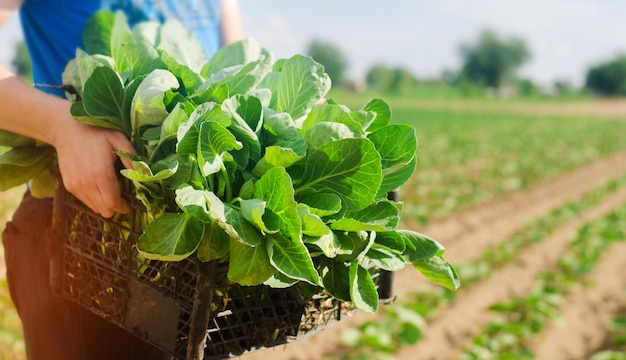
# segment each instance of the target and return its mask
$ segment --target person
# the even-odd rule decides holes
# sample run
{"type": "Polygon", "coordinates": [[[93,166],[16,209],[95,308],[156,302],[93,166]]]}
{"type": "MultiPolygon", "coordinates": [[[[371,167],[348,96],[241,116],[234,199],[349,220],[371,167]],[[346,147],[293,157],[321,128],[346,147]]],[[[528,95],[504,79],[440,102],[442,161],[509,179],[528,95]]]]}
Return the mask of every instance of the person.
{"type": "MultiPolygon", "coordinates": [[[[112,130],[84,125],[70,116],[70,103],[53,87],[36,85],[61,85],[61,75],[67,62],[75,56],[76,48],[81,46],[83,28],[89,16],[101,9],[125,11],[129,22],[147,19],[162,20],[175,16],[196,35],[210,55],[220,46],[244,38],[237,0],[3,0],[0,4],[0,28],[14,13],[19,12],[25,40],[31,56],[35,88],[26,84],[6,68],[0,65],[0,129],[27,136],[48,143],[56,149],[59,169],[64,185],[69,191],[93,210],[106,218],[130,211],[122,197],[115,166],[116,157],[114,151],[135,151],[122,133],[112,130]]],[[[64,360],[103,359],[154,359],[169,358],[166,354],[113,325],[70,302],[54,296],[50,293],[46,232],[50,229],[52,205],[50,200],[33,198],[28,190],[3,235],[9,290],[22,322],[27,359],[64,360]]]]}

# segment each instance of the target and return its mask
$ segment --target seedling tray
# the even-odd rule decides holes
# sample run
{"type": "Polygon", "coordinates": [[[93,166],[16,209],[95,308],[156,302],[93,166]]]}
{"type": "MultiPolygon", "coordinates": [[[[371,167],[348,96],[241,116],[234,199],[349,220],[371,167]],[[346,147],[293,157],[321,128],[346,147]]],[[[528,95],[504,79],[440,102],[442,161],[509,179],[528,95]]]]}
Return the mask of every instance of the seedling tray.
{"type": "MultiPolygon", "coordinates": [[[[345,318],[355,311],[351,304],[335,300],[326,293],[306,293],[297,285],[282,290],[264,286],[247,287],[229,283],[227,279],[228,263],[202,262],[193,257],[177,262],[158,261],[145,259],[137,252],[135,245],[144,228],[134,215],[145,210],[140,202],[128,196],[132,211],[130,215],[106,219],[93,212],[66,191],[59,181],[55,196],[53,225],[55,234],[48,243],[51,260],[51,285],[54,293],[72,301],[179,359],[221,359],[240,355],[244,353],[293,341],[321,330],[345,318]]],[[[393,298],[393,273],[372,270],[380,294],[381,304],[393,298]]]]}

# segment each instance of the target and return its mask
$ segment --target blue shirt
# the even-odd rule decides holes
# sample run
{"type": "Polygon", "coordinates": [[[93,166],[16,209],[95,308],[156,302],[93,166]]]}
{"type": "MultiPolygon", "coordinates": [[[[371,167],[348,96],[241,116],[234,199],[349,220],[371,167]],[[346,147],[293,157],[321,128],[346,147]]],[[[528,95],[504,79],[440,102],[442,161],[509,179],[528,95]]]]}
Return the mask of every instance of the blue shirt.
{"type": "Polygon", "coordinates": [[[26,0],[20,10],[20,15],[24,36],[31,58],[33,70],[33,80],[37,87],[44,91],[62,96],[62,91],[49,86],[60,86],[62,73],[66,65],[76,55],[76,48],[82,47],[82,35],[84,27],[89,17],[98,10],[124,11],[131,25],[141,20],[156,20],[161,22],[170,17],[177,18],[184,26],[195,34],[210,57],[220,46],[220,30],[221,0],[26,0]]]}

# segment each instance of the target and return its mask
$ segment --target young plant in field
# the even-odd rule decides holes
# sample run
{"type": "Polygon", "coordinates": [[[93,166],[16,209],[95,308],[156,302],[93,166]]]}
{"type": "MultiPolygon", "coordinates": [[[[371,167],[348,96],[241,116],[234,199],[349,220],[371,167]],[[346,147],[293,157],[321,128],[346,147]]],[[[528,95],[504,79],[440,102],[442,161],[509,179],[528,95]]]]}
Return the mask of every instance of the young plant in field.
{"type": "Polygon", "coordinates": [[[253,40],[244,40],[221,49],[209,60],[194,37],[179,22],[141,23],[131,29],[122,13],[98,12],[89,22],[84,34],[85,45],[67,65],[63,78],[74,118],[86,124],[123,131],[138,152],[117,154],[132,161],[133,168],[121,170],[128,187],[145,206],[146,229],[135,244],[143,258],[176,262],[192,255],[203,261],[229,261],[228,280],[243,285],[265,284],[283,288],[297,283],[305,287],[323,288],[335,298],[351,302],[359,309],[373,313],[378,306],[378,296],[370,271],[375,268],[396,271],[410,264],[435,283],[455,290],[460,284],[454,268],[441,257],[445,249],[435,240],[416,232],[397,229],[402,204],[387,199],[387,194],[405,183],[415,170],[417,142],[413,127],[392,123],[389,105],[381,99],[372,99],[357,111],[325,98],[331,83],[322,66],[308,57],[299,55],[274,61],[272,54],[253,40]]]}

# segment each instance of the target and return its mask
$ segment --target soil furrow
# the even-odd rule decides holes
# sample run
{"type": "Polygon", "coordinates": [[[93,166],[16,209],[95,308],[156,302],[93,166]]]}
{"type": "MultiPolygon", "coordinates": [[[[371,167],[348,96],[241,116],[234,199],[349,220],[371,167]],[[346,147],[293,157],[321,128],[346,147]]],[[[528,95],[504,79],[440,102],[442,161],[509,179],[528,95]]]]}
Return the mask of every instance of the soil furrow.
{"type": "Polygon", "coordinates": [[[558,259],[571,241],[578,228],[586,223],[597,220],[626,203],[626,187],[609,197],[578,219],[570,221],[558,227],[552,235],[540,242],[529,247],[512,263],[498,270],[491,278],[476,284],[460,295],[452,305],[446,309],[430,323],[422,340],[415,346],[402,349],[395,355],[398,360],[414,360],[419,353],[419,360],[442,359],[454,359],[460,350],[468,346],[473,338],[495,315],[486,308],[492,304],[512,297],[521,296],[530,291],[534,284],[534,279],[536,275],[550,268],[558,259]]]}
{"type": "Polygon", "coordinates": [[[578,288],[566,296],[566,305],[561,314],[562,318],[555,322],[551,322],[538,337],[540,339],[533,351],[537,359],[570,360],[580,360],[587,359],[589,353],[601,345],[606,334],[606,326],[626,303],[626,279],[623,275],[626,271],[626,243],[618,243],[609,248],[599,260],[597,268],[586,278],[592,282],[592,287],[582,287],[578,288]]]}

